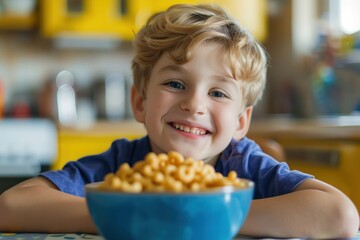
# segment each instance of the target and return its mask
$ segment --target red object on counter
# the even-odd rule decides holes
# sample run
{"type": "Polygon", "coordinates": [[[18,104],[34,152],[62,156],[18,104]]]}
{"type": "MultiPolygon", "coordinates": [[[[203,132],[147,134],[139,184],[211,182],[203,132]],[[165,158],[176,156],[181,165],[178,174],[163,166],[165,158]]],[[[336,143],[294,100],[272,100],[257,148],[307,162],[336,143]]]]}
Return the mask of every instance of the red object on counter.
{"type": "Polygon", "coordinates": [[[28,103],[24,101],[18,101],[14,106],[11,112],[11,116],[14,118],[30,118],[31,116],[31,112],[30,107],[28,103]]]}

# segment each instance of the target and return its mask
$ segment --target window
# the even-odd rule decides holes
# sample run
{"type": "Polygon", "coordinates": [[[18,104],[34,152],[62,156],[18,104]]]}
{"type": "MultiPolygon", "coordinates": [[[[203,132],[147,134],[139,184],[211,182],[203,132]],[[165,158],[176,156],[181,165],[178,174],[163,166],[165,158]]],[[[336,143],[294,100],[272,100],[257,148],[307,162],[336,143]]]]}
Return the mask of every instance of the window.
{"type": "Polygon", "coordinates": [[[329,6],[329,12],[330,18],[329,20],[332,26],[335,26],[336,30],[342,33],[348,34],[352,34],[360,30],[360,16],[359,12],[360,6],[360,0],[331,0],[329,6]]]}

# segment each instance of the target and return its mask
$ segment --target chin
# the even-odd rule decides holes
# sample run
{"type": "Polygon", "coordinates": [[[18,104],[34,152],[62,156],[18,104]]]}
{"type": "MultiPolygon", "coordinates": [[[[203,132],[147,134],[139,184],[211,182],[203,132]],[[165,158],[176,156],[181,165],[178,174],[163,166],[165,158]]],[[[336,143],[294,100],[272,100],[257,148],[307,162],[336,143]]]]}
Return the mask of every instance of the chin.
{"type": "Polygon", "coordinates": [[[196,160],[201,160],[207,157],[203,155],[204,147],[205,146],[194,146],[194,144],[189,144],[189,142],[170,142],[170,141],[165,144],[161,145],[163,146],[160,151],[166,153],[170,151],[174,151],[178,152],[186,158],[187,157],[191,157],[196,160]]]}
{"type": "Polygon", "coordinates": [[[185,158],[190,157],[191,157],[196,160],[202,160],[202,158],[198,151],[190,151],[187,149],[177,149],[173,150],[176,151],[182,154],[185,158]]]}

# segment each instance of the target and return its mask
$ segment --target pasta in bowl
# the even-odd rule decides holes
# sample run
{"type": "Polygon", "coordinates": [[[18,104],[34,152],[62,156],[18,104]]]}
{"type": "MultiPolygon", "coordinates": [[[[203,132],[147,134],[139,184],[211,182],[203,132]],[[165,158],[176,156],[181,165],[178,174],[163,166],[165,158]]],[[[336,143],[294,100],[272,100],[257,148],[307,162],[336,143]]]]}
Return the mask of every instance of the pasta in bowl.
{"type": "Polygon", "coordinates": [[[200,161],[189,158],[183,158],[178,152],[170,152],[166,154],[148,154],[143,161],[139,161],[131,168],[126,162],[120,166],[117,172],[108,174],[102,182],[89,184],[85,186],[86,199],[89,211],[99,232],[108,240],[118,239],[231,239],[237,234],[247,215],[253,197],[254,185],[251,181],[238,178],[235,172],[231,172],[226,176],[216,173],[213,167],[200,161]]]}

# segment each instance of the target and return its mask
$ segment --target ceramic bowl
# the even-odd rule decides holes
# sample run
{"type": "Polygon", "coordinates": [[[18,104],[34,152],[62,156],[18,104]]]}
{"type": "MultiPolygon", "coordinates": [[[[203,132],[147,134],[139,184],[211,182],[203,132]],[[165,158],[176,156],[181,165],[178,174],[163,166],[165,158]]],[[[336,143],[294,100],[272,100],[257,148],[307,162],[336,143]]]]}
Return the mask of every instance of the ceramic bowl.
{"type": "Polygon", "coordinates": [[[238,232],[244,222],[250,207],[253,197],[254,183],[245,179],[246,183],[246,188],[237,188],[229,186],[195,193],[191,192],[174,193],[166,192],[159,193],[155,192],[130,193],[111,191],[97,188],[100,183],[87,184],[85,188],[87,205],[94,222],[100,234],[108,240],[131,239],[145,239],[150,240],[154,239],[179,240],[195,239],[220,240],[232,239],[238,232]]]}

